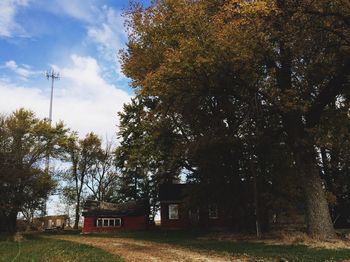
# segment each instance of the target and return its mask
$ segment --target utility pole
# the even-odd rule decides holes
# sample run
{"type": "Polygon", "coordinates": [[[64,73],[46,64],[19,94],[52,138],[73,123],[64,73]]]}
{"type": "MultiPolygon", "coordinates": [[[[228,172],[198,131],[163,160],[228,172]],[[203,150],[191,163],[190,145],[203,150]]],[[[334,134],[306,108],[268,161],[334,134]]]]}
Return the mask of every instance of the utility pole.
{"type": "MultiPolygon", "coordinates": [[[[51,88],[50,101],[49,116],[48,120],[51,128],[52,120],[52,116],[53,100],[53,96],[54,84],[55,80],[59,80],[60,76],[58,72],[56,72],[52,69],[48,71],[46,71],[45,75],[48,81],[49,80],[51,79],[51,88]]],[[[46,165],[45,170],[49,175],[49,171],[50,159],[49,152],[47,152],[46,161],[46,165]]],[[[47,213],[46,200],[45,203],[43,212],[43,216],[45,216],[47,213]]]]}

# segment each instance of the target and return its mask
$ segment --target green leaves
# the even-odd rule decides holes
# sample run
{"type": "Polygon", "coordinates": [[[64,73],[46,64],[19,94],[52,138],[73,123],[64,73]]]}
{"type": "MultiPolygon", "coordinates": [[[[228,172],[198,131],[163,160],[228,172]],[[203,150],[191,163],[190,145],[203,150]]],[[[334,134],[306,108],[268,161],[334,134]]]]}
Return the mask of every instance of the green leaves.
{"type": "MultiPolygon", "coordinates": [[[[6,216],[12,213],[16,215],[21,210],[27,208],[34,210],[38,209],[46,199],[48,195],[56,186],[50,174],[43,171],[44,167],[43,164],[48,155],[53,156],[59,154],[61,148],[58,143],[65,137],[66,130],[63,123],[58,123],[55,127],[51,127],[48,121],[38,119],[33,112],[22,108],[7,116],[3,116],[0,121],[0,200],[0,216],[6,216]]],[[[0,223],[0,230],[5,230],[8,225],[4,225],[0,223]]]]}

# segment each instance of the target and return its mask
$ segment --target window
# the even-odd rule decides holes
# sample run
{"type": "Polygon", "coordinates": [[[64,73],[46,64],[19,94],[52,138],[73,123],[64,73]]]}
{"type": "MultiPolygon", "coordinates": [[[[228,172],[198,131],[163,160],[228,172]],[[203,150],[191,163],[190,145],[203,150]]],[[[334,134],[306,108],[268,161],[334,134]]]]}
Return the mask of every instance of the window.
{"type": "Polygon", "coordinates": [[[180,205],[176,204],[173,204],[169,205],[169,219],[179,219],[179,213],[178,206],[180,205]]]}
{"type": "Polygon", "coordinates": [[[218,217],[218,209],[217,205],[210,205],[209,208],[209,218],[212,219],[217,219],[218,217]]]}
{"type": "Polygon", "coordinates": [[[121,218],[98,218],[97,221],[96,226],[99,227],[120,227],[121,225],[121,218]]]}
{"type": "Polygon", "coordinates": [[[120,227],[121,225],[121,219],[119,218],[117,219],[115,219],[115,227],[120,227]]]}

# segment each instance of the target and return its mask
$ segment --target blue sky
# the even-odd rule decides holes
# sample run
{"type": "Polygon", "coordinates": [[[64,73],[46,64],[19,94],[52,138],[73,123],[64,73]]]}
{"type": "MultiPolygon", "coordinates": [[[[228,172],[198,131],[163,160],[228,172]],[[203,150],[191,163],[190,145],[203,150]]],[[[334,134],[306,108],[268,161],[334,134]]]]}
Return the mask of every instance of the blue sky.
{"type": "MultiPolygon", "coordinates": [[[[60,73],[61,79],[55,83],[53,121],[63,120],[66,124],[82,136],[88,132],[93,131],[102,136],[112,136],[116,133],[117,117],[117,112],[121,110],[123,103],[130,101],[133,93],[128,84],[128,80],[121,72],[117,55],[119,49],[123,48],[127,40],[123,24],[124,20],[121,14],[129,6],[129,0],[0,0],[0,113],[9,113],[19,107],[24,107],[32,110],[40,117],[47,117],[49,109],[49,83],[44,76],[44,71],[52,68],[60,73]]],[[[146,6],[150,1],[142,1],[146,6]]]]}

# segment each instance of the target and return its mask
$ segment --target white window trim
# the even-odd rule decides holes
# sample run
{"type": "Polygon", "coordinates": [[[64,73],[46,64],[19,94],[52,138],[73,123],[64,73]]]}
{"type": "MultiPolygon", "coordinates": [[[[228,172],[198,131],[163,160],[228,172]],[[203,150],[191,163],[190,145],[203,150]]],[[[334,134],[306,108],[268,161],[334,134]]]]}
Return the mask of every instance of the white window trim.
{"type": "Polygon", "coordinates": [[[96,227],[117,227],[121,227],[122,226],[122,222],[121,218],[98,218],[96,222],[96,227]],[[114,221],[114,225],[112,226],[110,224],[110,220],[113,220],[114,221]],[[105,225],[104,221],[106,220],[108,221],[108,225],[106,226],[105,225]],[[100,225],[98,224],[99,220],[103,223],[100,225]],[[116,223],[116,221],[119,221],[119,223],[116,223]]]}
{"type": "Polygon", "coordinates": [[[178,220],[179,218],[179,204],[169,204],[168,207],[168,216],[169,220],[178,220]],[[177,212],[175,216],[171,216],[174,214],[172,213],[173,209],[171,208],[175,207],[176,205],[176,208],[177,212]]]}

